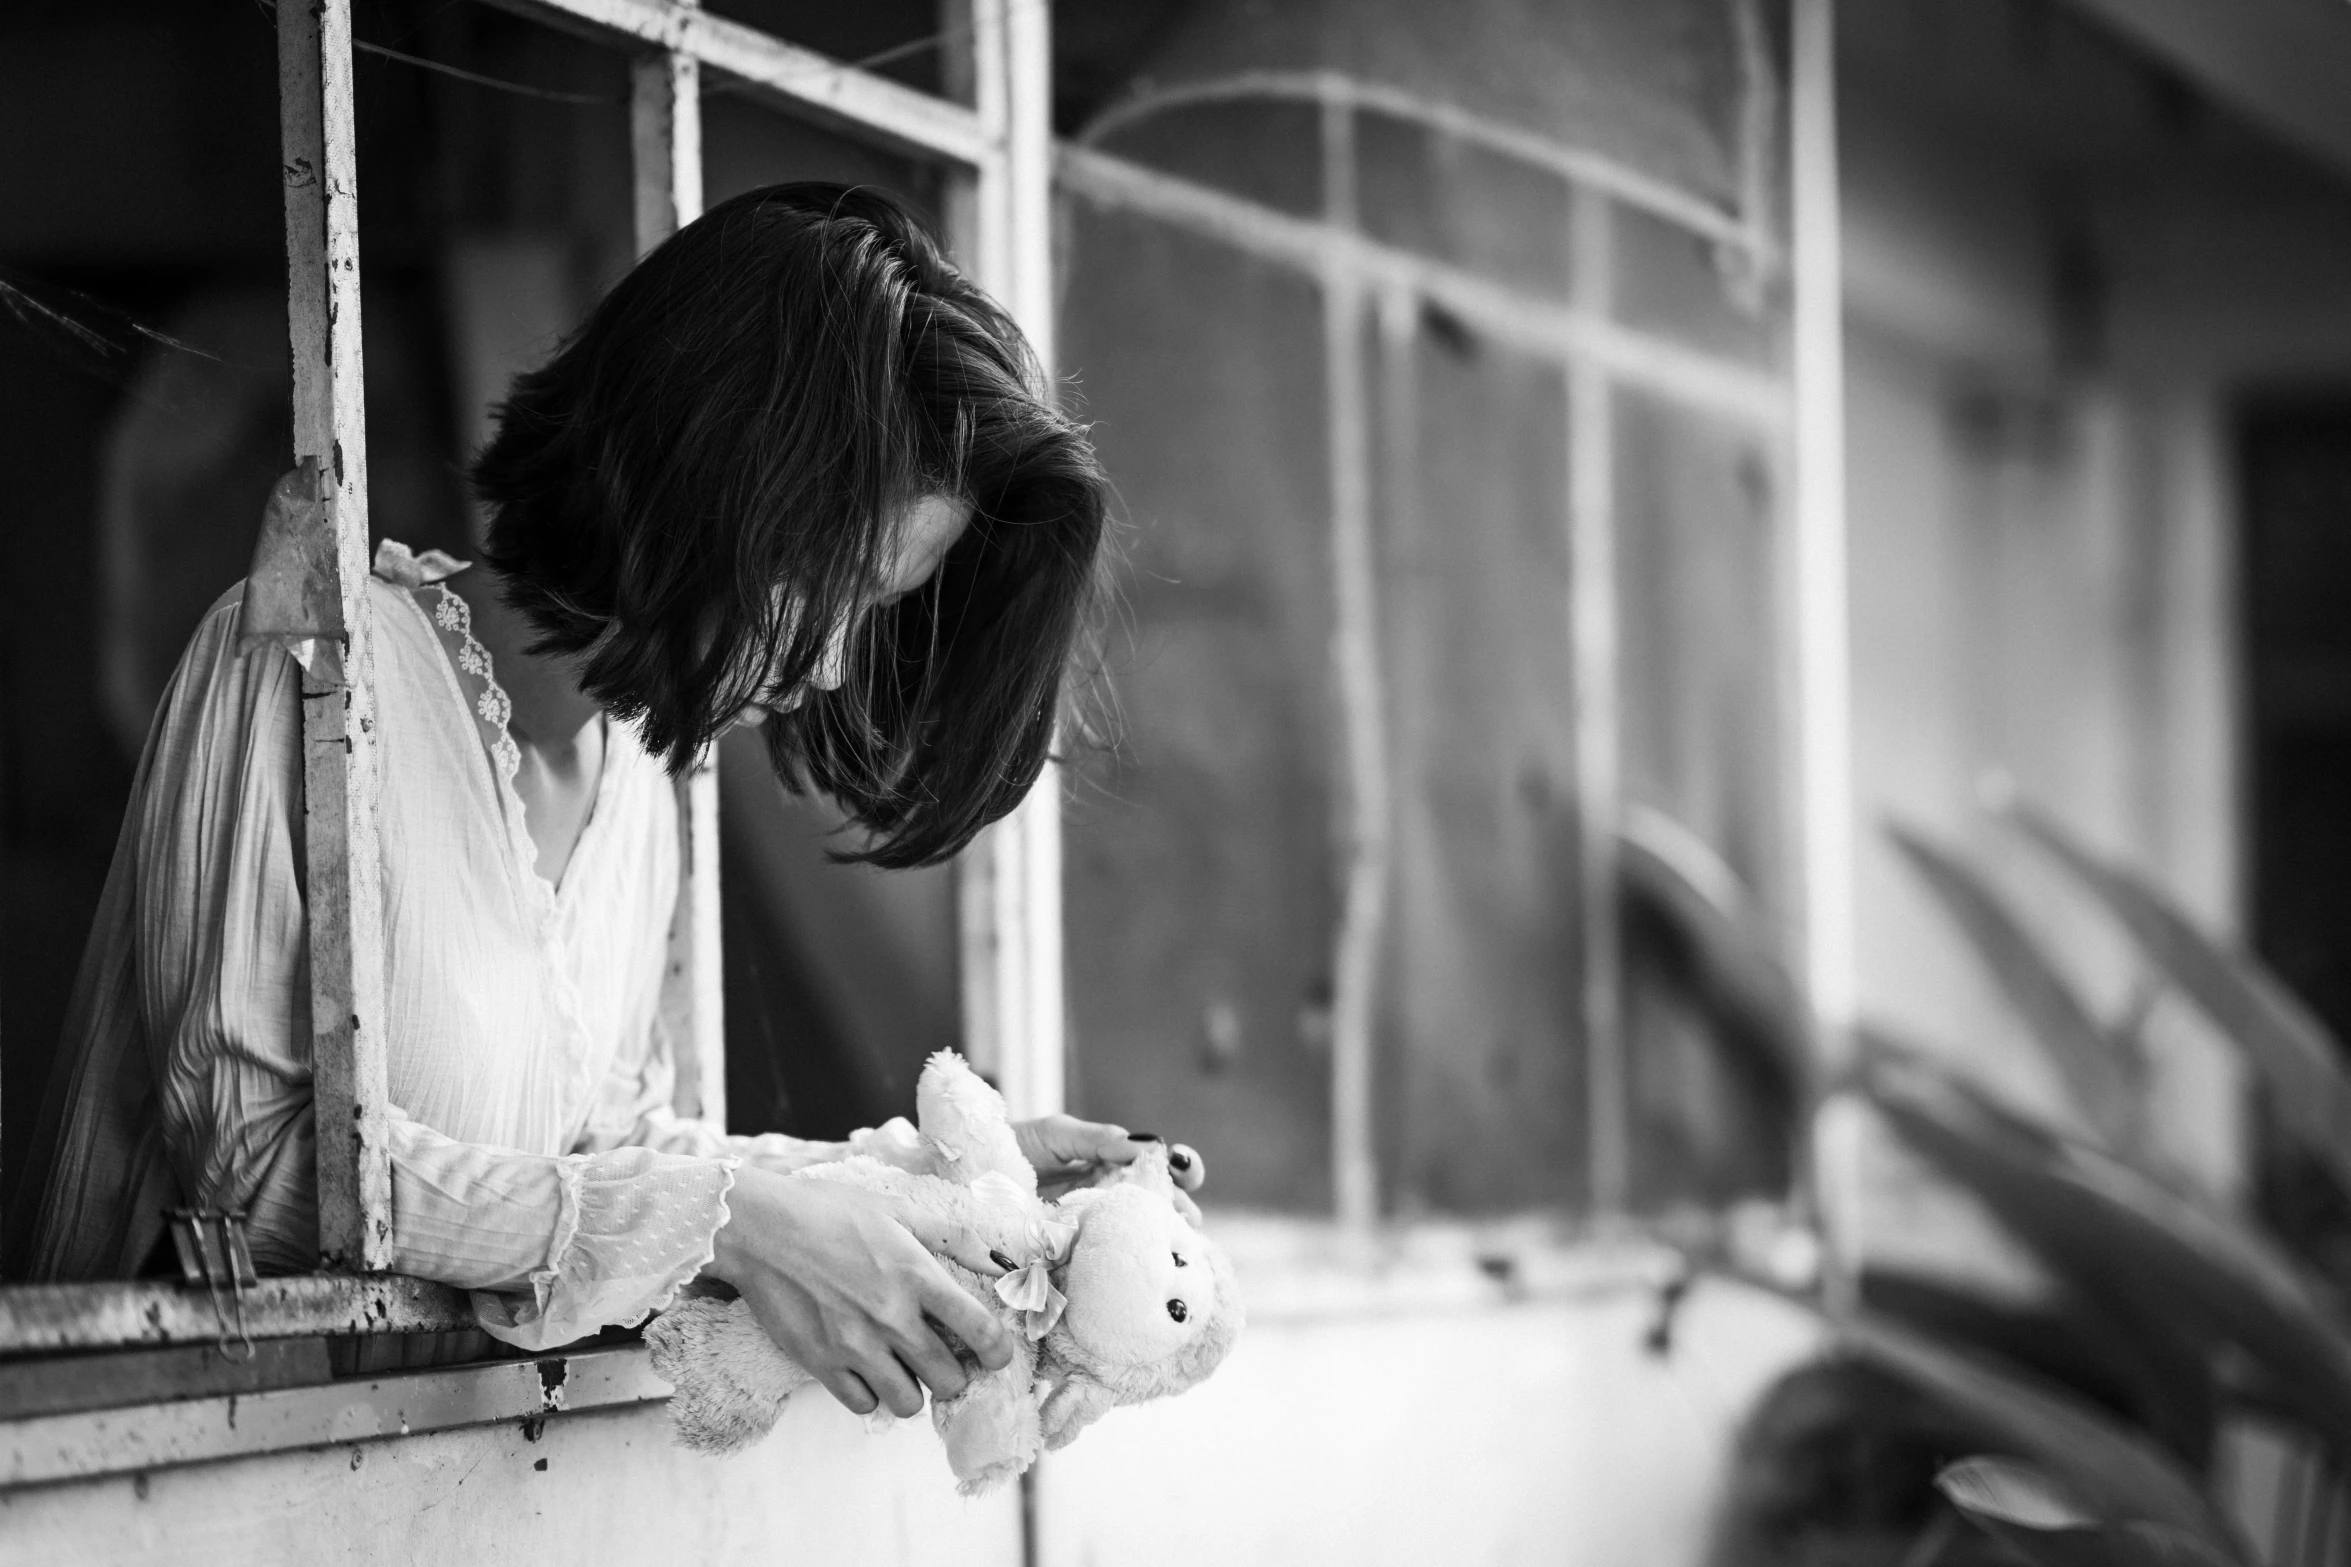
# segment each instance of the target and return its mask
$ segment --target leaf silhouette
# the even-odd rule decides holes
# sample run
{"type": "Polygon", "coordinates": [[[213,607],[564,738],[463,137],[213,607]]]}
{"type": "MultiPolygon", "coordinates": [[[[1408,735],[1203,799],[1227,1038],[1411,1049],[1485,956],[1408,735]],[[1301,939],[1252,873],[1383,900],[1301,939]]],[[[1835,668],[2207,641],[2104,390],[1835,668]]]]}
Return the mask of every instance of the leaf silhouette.
{"type": "Polygon", "coordinates": [[[1850,1352],[1865,1356],[1914,1385],[1997,1442],[2001,1448],[2046,1470],[2089,1517],[2155,1525],[2190,1539],[2230,1567],[2252,1561],[2232,1525],[2212,1506],[2191,1475],[2146,1437],[2076,1397],[1986,1357],[1862,1312],[1836,1323],[1838,1338],[1850,1352]]]}
{"type": "Polygon", "coordinates": [[[2104,904],[2156,967],[2238,1046],[2262,1083],[2279,1124],[2325,1168],[2346,1194],[2351,1194],[2351,1076],[2342,1065],[2339,1048],[2324,1025],[2254,957],[2207,936],[2168,899],[2137,876],[2092,853],[2048,815],[2013,798],[1997,805],[1999,813],[2104,904]]]}
{"type": "Polygon", "coordinates": [[[2089,1298],[2132,1303],[2160,1302],[2166,1325],[2199,1338],[2211,1352],[2232,1345],[2259,1368],[2264,1396],[2340,1450],[2351,1450],[2351,1343],[2331,1301],[2259,1232],[2158,1184],[2105,1154],[2060,1139],[2011,1114],[1930,1063],[1881,1052],[1862,1066],[1862,1088],[1902,1139],[1977,1196],[2058,1275],[2089,1298]]]}
{"type": "Polygon", "coordinates": [[[2053,1477],[2034,1465],[2001,1457],[1972,1457],[1947,1466],[1936,1476],[1937,1487],[1967,1519],[2037,1567],[2227,1567],[2233,1561],[2191,1534],[2171,1526],[2136,1520],[2117,1522],[2093,1518],[2053,1477]]]}
{"type": "Polygon", "coordinates": [[[2133,1044],[2104,1031],[2049,956],[2043,943],[2024,927],[1990,883],[1960,858],[1903,825],[1888,825],[1888,835],[1970,942],[2003,995],[2058,1069],[2082,1118],[2109,1150],[2128,1156],[2136,1147],[2145,1073],[2133,1044]]]}

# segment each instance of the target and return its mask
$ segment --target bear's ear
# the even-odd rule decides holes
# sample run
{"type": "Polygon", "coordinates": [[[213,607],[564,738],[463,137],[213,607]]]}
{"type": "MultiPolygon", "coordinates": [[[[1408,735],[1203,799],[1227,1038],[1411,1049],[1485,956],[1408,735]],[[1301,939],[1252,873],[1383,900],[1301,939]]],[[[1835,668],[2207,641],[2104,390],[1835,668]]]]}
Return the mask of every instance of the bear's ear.
{"type": "Polygon", "coordinates": [[[1033,1196],[1036,1190],[1035,1170],[1021,1150],[1004,1099],[953,1050],[941,1050],[927,1061],[916,1087],[919,1129],[943,1157],[942,1177],[965,1186],[992,1172],[1006,1176],[1025,1194],[1033,1196]]]}

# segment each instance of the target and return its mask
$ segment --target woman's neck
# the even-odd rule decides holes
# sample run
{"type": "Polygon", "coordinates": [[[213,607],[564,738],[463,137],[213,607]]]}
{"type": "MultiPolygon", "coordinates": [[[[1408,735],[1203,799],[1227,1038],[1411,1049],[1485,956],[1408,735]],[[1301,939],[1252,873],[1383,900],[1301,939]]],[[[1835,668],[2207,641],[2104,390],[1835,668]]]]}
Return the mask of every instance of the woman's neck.
{"type": "Polygon", "coordinates": [[[602,714],[598,705],[581,687],[574,658],[529,651],[538,634],[525,617],[505,603],[500,575],[486,565],[477,564],[443,584],[464,599],[471,612],[473,634],[492,658],[494,677],[510,701],[509,734],[518,745],[556,763],[579,748],[584,735],[602,714]]]}

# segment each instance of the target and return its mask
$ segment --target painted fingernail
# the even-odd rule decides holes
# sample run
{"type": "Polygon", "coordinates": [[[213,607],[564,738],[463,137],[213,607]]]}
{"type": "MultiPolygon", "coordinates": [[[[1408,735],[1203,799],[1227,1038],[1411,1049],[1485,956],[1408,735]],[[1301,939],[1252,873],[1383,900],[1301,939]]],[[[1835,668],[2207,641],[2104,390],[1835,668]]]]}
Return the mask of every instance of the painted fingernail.
{"type": "Polygon", "coordinates": [[[1178,1171],[1190,1170],[1192,1163],[1192,1157],[1188,1152],[1176,1151],[1170,1154],[1169,1163],[1172,1168],[1178,1171]]]}
{"type": "Polygon", "coordinates": [[[1152,1132],[1131,1132],[1127,1134],[1128,1140],[1136,1142],[1159,1142],[1164,1141],[1159,1134],[1152,1132]]]}
{"type": "Polygon", "coordinates": [[[1016,1265],[1013,1259],[1002,1251],[991,1249],[989,1253],[990,1260],[1007,1272],[1015,1271],[1016,1265]]]}

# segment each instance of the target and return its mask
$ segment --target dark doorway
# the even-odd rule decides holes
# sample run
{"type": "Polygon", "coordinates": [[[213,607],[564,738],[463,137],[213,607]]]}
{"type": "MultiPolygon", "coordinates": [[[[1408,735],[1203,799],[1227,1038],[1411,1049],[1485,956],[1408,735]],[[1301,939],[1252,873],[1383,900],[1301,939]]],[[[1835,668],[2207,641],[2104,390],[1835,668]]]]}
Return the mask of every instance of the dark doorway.
{"type": "MultiPolygon", "coordinates": [[[[2341,1039],[2351,1039],[2351,386],[2262,395],[2245,403],[2237,429],[2242,508],[2250,935],[2257,952],[2341,1039]]],[[[2261,1177],[2264,1204],[2289,1237],[2330,1258],[2338,1278],[2351,1272],[2351,1217],[2323,1179],[2298,1165],[2274,1137],[2264,1137],[2261,1177]]]]}

